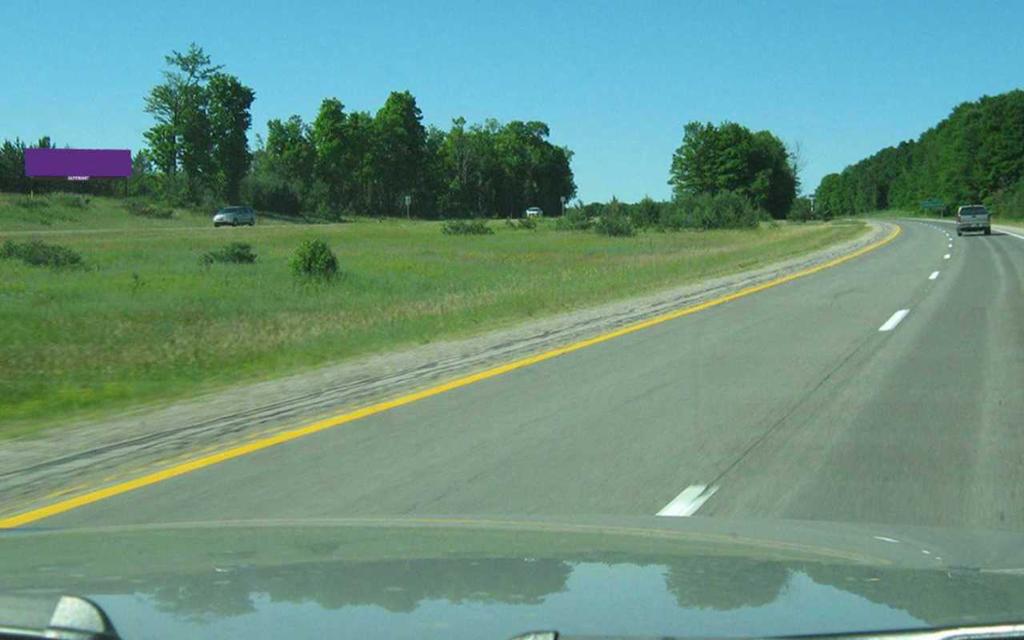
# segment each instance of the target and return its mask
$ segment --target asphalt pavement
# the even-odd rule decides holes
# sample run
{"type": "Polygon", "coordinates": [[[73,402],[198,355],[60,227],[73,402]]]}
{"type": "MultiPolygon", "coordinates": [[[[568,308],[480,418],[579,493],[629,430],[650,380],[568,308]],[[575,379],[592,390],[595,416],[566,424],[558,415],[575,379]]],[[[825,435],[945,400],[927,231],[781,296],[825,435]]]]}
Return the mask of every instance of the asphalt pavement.
{"type": "Polygon", "coordinates": [[[92,503],[40,521],[33,526],[71,526],[241,519],[414,515],[643,515],[778,518],[1024,530],[1024,238],[1003,234],[957,237],[950,224],[905,220],[902,234],[885,246],[841,265],[702,311],[278,445],[92,503]]]}

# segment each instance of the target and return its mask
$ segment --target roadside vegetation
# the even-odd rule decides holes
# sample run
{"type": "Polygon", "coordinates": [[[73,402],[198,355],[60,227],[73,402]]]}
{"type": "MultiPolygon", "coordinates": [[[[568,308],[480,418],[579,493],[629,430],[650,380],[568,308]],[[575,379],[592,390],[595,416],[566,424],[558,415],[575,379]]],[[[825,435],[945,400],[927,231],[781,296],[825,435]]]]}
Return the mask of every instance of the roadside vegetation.
{"type": "Polygon", "coordinates": [[[230,264],[252,264],[256,262],[257,256],[251,244],[240,242],[231,242],[218,249],[212,250],[205,253],[200,256],[200,265],[209,266],[215,263],[230,264]]]}
{"type": "Polygon", "coordinates": [[[448,220],[443,223],[441,227],[442,234],[451,235],[489,235],[494,233],[493,229],[488,225],[486,221],[478,219],[470,220],[448,220]]]}
{"type": "Polygon", "coordinates": [[[0,247],[0,259],[13,260],[19,260],[26,265],[43,267],[62,268],[82,266],[82,258],[76,251],[60,245],[51,244],[38,240],[20,242],[13,240],[6,240],[0,247]]]}
{"type": "Polygon", "coordinates": [[[339,267],[337,257],[328,244],[322,239],[303,240],[292,256],[289,264],[294,275],[307,280],[319,280],[323,281],[332,279],[338,273],[339,267]]]}
{"type": "MultiPolygon", "coordinates": [[[[818,217],[797,194],[799,157],[769,131],[752,131],[737,123],[689,123],[668,166],[670,201],[585,203],[576,200],[570,150],[550,142],[548,125],[537,121],[467,123],[458,117],[447,130],[425,125],[413,94],[393,91],[376,112],[349,112],[338,98],[324,98],[312,123],[295,116],[268,121],[266,138],[249,147],[250,110],[257,93],[194,46],[167,56],[164,80],[145,96],[145,110],[153,119],[127,183],[97,180],[78,182],[31,180],[23,175],[24,142],[6,140],[0,147],[0,238],[0,436],[29,432],[77,415],[98,414],[139,403],[161,401],[359,356],[494,329],[527,319],[765,265],[857,236],[863,224],[788,225],[818,217]],[[225,204],[248,204],[258,210],[259,224],[251,229],[212,229],[210,214],[225,204]],[[525,218],[526,207],[542,207],[545,217],[525,218]]],[[[34,147],[57,146],[45,135],[34,147]]]]}
{"type": "Polygon", "coordinates": [[[825,176],[817,190],[817,206],[832,216],[847,216],[891,209],[920,212],[927,215],[952,215],[961,204],[985,203],[999,219],[1024,219],[1024,110],[1024,90],[1015,90],[999,95],[986,97],[957,106],[948,117],[918,137],[887,148],[836,173],[825,176]]]}
{"type": "Polygon", "coordinates": [[[685,126],[683,141],[672,157],[669,182],[672,186],[675,199],[699,196],[715,196],[730,194],[743,198],[755,208],[764,211],[774,219],[784,219],[788,213],[799,189],[798,169],[800,161],[797,150],[788,150],[776,136],[768,131],[754,132],[737,123],[727,122],[717,126],[711,123],[691,122],[685,126]]]}
{"type": "MultiPolygon", "coordinates": [[[[425,125],[415,97],[409,91],[393,91],[376,112],[349,111],[338,97],[324,97],[312,123],[294,115],[268,120],[266,136],[250,147],[251,108],[258,92],[212,61],[202,48],[194,44],[183,52],[173,51],[165,59],[164,81],[152,88],[144,100],[145,110],[152,118],[152,126],[144,133],[146,147],[135,152],[128,192],[140,200],[128,208],[135,215],[158,219],[170,219],[178,209],[199,207],[207,211],[226,204],[243,204],[293,217],[302,215],[337,221],[362,215],[432,219],[488,217],[519,217],[529,205],[554,213],[577,192],[570,164],[572,151],[549,141],[551,133],[545,122],[489,119],[474,125],[456,117],[448,128],[425,125]]],[[[93,180],[82,182],[29,180],[22,171],[25,147],[52,148],[60,144],[45,135],[32,145],[16,139],[0,143],[0,192],[71,191],[85,195],[119,195],[125,187],[122,181],[93,180]]]]}
{"type": "Polygon", "coordinates": [[[141,207],[154,208],[160,206],[135,199],[126,199],[80,194],[55,192],[30,194],[0,193],[0,232],[21,232],[75,229],[79,231],[106,229],[158,229],[191,226],[207,226],[211,224],[211,212],[189,207],[168,208],[170,215],[145,215],[138,212],[141,207]]]}
{"type": "Polygon", "coordinates": [[[126,210],[133,215],[148,218],[167,220],[175,216],[172,208],[164,206],[155,205],[152,203],[135,200],[126,202],[125,206],[126,210]]]}
{"type": "MultiPolygon", "coordinates": [[[[456,236],[440,233],[442,223],[363,218],[348,224],[316,225],[277,224],[235,229],[190,226],[158,226],[147,232],[142,225],[171,225],[180,221],[139,218],[127,212],[120,201],[93,196],[87,217],[52,222],[43,242],[75,252],[88,268],[54,269],[31,266],[18,259],[0,259],[0,435],[9,436],[51,426],[72,415],[96,414],[143,402],[177,398],[244,381],[264,379],[324,363],[494,329],[526,319],[757,267],[857,236],[863,225],[759,225],[754,228],[669,233],[637,228],[633,237],[605,237],[593,231],[559,231],[555,220],[543,219],[529,232],[491,222],[492,234],[456,236]],[[109,226],[116,219],[126,231],[88,233],[89,225],[109,226]],[[208,256],[255,256],[252,260],[203,260],[208,256]]],[[[10,221],[21,221],[22,209],[6,200],[0,206],[0,244],[34,242],[33,234],[5,237],[10,221]]]]}
{"type": "Polygon", "coordinates": [[[674,231],[687,230],[753,229],[765,222],[787,219],[796,222],[828,219],[812,209],[809,198],[797,198],[800,159],[798,149],[789,149],[770,131],[755,132],[737,123],[727,122],[719,124],[691,122],[685,125],[682,142],[673,155],[669,175],[674,197],[668,201],[656,201],[647,197],[636,203],[623,203],[614,198],[608,203],[584,203],[577,201],[556,223],[558,229],[569,231],[593,230],[602,235],[628,237],[642,230],[674,231]]]}

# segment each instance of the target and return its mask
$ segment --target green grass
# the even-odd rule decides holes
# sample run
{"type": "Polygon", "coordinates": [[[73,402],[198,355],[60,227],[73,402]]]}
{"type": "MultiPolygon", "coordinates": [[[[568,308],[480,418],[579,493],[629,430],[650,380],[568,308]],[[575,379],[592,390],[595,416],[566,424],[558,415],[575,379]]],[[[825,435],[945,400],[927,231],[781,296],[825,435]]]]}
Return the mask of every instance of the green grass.
{"type": "MultiPolygon", "coordinates": [[[[263,379],[346,358],[488,330],[526,319],[759,266],[857,236],[864,230],[860,224],[767,225],[757,230],[639,234],[632,238],[608,238],[588,232],[556,232],[548,220],[529,233],[494,224],[493,236],[449,236],[441,233],[439,223],[365,220],[335,225],[258,224],[255,228],[213,229],[206,217],[188,213],[167,221],[131,217],[117,201],[95,199],[86,209],[69,212],[56,205],[51,223],[33,222],[48,230],[44,241],[69,247],[81,254],[85,268],[58,270],[30,266],[14,260],[0,260],[0,437],[24,434],[61,423],[69,417],[93,416],[139,403],[179,398],[240,381],[263,379]],[[302,240],[324,238],[339,257],[341,275],[328,283],[298,281],[289,271],[289,257],[302,240]],[[232,241],[249,242],[258,256],[255,264],[200,264],[199,257],[232,241]],[[89,228],[115,231],[82,233],[89,228]]],[[[8,230],[23,230],[28,221],[21,207],[0,201],[0,243],[8,230]]]]}
{"type": "Polygon", "coordinates": [[[207,224],[212,216],[195,210],[176,208],[171,219],[153,219],[128,214],[127,201],[91,196],[74,196],[70,194],[49,194],[32,196],[11,194],[0,194],[0,231],[28,231],[130,229],[134,228],[145,229],[177,228],[207,224]]]}
{"type": "MultiPolygon", "coordinates": [[[[171,218],[157,218],[130,214],[132,202],[142,205],[141,201],[58,193],[32,196],[0,193],[0,232],[29,232],[74,231],[81,233],[134,229],[148,231],[212,226],[212,208],[208,211],[196,208],[172,207],[168,205],[157,205],[155,209],[169,209],[173,212],[171,218]]],[[[259,224],[264,225],[291,224],[299,222],[321,222],[314,219],[303,220],[268,214],[260,217],[259,224]]]]}

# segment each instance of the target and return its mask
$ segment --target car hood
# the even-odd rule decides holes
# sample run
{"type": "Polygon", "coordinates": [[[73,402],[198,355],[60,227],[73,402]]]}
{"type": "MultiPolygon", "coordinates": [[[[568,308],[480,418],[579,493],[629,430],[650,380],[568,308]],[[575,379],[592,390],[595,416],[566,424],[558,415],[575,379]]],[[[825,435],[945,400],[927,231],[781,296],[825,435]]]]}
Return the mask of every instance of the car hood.
{"type": "Polygon", "coordinates": [[[100,604],[124,638],[233,637],[506,638],[531,630],[555,630],[567,635],[690,637],[811,634],[1018,621],[1024,607],[1024,539],[1020,535],[784,521],[724,521],[708,518],[578,519],[566,522],[544,519],[468,519],[446,518],[317,520],[209,523],[71,530],[14,529],[0,534],[1,593],[53,602],[62,594],[85,596],[100,604]]]}

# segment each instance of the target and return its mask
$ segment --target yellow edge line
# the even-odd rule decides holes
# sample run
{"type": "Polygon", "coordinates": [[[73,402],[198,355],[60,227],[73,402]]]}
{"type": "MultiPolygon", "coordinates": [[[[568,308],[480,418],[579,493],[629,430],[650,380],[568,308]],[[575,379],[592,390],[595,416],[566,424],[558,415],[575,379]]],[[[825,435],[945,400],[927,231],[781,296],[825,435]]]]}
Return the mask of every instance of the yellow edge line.
{"type": "Polygon", "coordinates": [[[741,298],[841,264],[887,244],[900,234],[901,228],[897,225],[892,233],[883,239],[851,253],[824,263],[698,304],[673,311],[603,334],[463,377],[423,390],[375,404],[202,457],[130,480],[86,493],[0,520],[0,528],[9,528],[21,526],[220,463],[408,404],[576,351],[741,298]]]}

